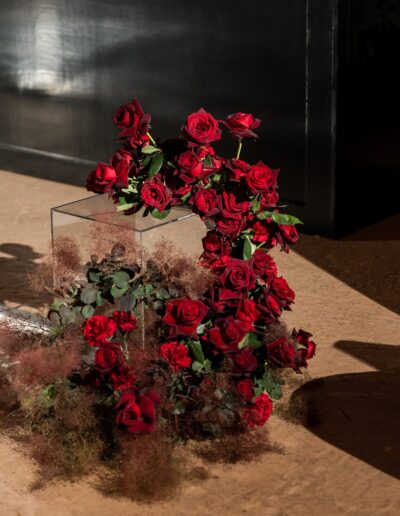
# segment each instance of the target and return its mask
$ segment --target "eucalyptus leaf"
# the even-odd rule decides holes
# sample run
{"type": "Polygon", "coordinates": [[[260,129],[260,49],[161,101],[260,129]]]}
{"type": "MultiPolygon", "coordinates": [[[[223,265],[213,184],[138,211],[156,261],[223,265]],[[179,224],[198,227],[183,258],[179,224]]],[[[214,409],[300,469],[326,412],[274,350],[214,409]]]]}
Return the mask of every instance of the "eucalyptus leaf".
{"type": "Polygon", "coordinates": [[[114,299],[117,299],[121,297],[126,291],[128,287],[124,288],[119,288],[115,286],[113,286],[110,291],[111,295],[114,299]]]}
{"type": "Polygon", "coordinates": [[[97,289],[89,285],[85,287],[84,288],[80,294],[80,300],[85,304],[91,304],[95,302],[96,301],[97,293],[97,289]]]}
{"type": "Polygon", "coordinates": [[[129,312],[133,310],[136,304],[136,297],[131,293],[127,293],[122,296],[122,297],[120,301],[120,306],[123,311],[128,312],[129,312]]]}
{"type": "Polygon", "coordinates": [[[90,305],[85,305],[82,309],[82,315],[86,320],[94,315],[94,307],[90,305]]]}
{"type": "Polygon", "coordinates": [[[156,290],[156,298],[160,300],[165,300],[170,299],[171,296],[169,292],[164,288],[160,288],[156,290]]]}
{"type": "Polygon", "coordinates": [[[123,271],[119,271],[115,273],[114,273],[112,277],[113,277],[113,282],[116,287],[121,288],[125,288],[130,280],[130,276],[127,272],[123,271]]]}

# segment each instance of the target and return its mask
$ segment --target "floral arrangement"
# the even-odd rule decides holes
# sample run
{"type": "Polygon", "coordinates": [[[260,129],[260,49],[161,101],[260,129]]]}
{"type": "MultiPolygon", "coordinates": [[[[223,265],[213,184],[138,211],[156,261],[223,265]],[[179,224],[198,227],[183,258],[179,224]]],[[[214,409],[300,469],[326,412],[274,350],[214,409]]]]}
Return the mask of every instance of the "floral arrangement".
{"type": "Polygon", "coordinates": [[[12,364],[0,380],[0,388],[10,414],[21,413],[28,424],[34,457],[53,474],[77,475],[107,461],[113,471],[118,463],[118,491],[138,498],[146,488],[162,491],[173,476],[171,457],[173,443],[186,440],[238,436],[231,444],[236,451],[247,441],[246,450],[263,449],[259,442],[248,444],[254,428],[263,426],[272,413],[274,401],[282,398],[283,371],[301,372],[315,353],[316,346],[308,332],[301,330],[289,332],[279,319],[283,311],[290,309],[296,295],[279,272],[269,251],[278,244],[285,253],[298,239],[297,218],[282,212],[277,191],[278,172],[260,161],[252,165],[240,158],[244,141],[255,140],[260,121],[250,114],[236,113],[219,122],[203,109],[186,117],[179,138],[162,142],[150,136],[150,119],[136,99],[117,110],[114,120],[123,144],[108,163],[99,163],[88,177],[87,188],[97,194],[109,193],[118,210],[129,216],[144,208],[143,216],[166,217],[173,206],[187,206],[203,220],[207,228],[202,255],[194,262],[164,242],[154,256],[149,256],[144,265],[136,258],[127,241],[117,242],[104,257],[94,256],[82,267],[75,243],[66,241],[57,247],[55,268],[63,271],[63,283],[47,316],[53,325],[50,335],[26,339],[0,336],[0,345],[12,364]],[[221,139],[223,128],[239,143],[235,158],[228,159],[219,156],[213,146],[221,139]],[[142,346],[141,332],[146,333],[146,346],[142,346]]]}

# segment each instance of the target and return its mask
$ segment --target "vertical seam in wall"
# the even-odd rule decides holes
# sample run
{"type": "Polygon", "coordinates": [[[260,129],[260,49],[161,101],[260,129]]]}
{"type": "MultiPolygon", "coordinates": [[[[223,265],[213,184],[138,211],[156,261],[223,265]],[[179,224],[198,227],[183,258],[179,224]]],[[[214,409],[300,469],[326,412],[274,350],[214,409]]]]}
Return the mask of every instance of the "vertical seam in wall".
{"type": "Polygon", "coordinates": [[[308,151],[309,121],[309,54],[310,32],[309,7],[309,0],[306,0],[305,13],[305,120],[304,131],[305,131],[304,138],[305,148],[304,161],[304,179],[305,177],[304,186],[304,196],[305,204],[307,207],[308,195],[308,151]]]}
{"type": "Polygon", "coordinates": [[[331,143],[330,148],[330,184],[331,198],[329,218],[332,225],[334,234],[336,233],[335,215],[336,207],[336,193],[335,189],[336,185],[335,177],[336,171],[336,128],[337,106],[337,36],[338,14],[338,0],[332,0],[331,5],[331,18],[332,22],[331,31],[331,116],[330,139],[331,143]]]}

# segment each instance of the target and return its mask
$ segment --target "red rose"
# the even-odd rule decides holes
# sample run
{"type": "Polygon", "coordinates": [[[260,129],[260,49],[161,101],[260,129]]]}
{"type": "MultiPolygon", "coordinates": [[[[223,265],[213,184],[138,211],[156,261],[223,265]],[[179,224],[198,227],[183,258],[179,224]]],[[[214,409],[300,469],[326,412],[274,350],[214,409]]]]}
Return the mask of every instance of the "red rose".
{"type": "Polygon", "coordinates": [[[231,238],[236,238],[240,233],[244,226],[244,222],[241,220],[229,218],[224,218],[226,217],[219,216],[216,221],[216,225],[218,232],[231,238]]]}
{"type": "Polygon", "coordinates": [[[85,323],[83,330],[84,337],[88,345],[98,347],[106,343],[108,339],[114,335],[117,328],[116,322],[106,316],[98,315],[99,316],[94,316],[88,319],[85,323]]]}
{"type": "Polygon", "coordinates": [[[267,357],[270,362],[274,365],[278,367],[295,368],[296,364],[296,350],[291,342],[284,338],[279,339],[270,343],[265,346],[267,353],[267,357]]]}
{"type": "Polygon", "coordinates": [[[268,191],[273,189],[276,187],[277,177],[280,169],[272,169],[266,165],[260,160],[258,163],[250,167],[250,171],[248,173],[245,178],[249,188],[252,193],[259,193],[268,191]]]}
{"type": "Polygon", "coordinates": [[[222,195],[219,198],[219,204],[221,213],[223,217],[241,220],[249,210],[250,204],[249,200],[244,200],[240,198],[240,194],[237,192],[231,192],[223,191],[222,195]]]}
{"type": "Polygon", "coordinates": [[[130,171],[132,167],[132,162],[133,158],[130,152],[122,148],[116,152],[111,161],[112,165],[116,171],[116,175],[117,177],[116,182],[116,186],[122,188],[128,187],[128,180],[130,171]]]}
{"type": "Polygon", "coordinates": [[[253,349],[249,347],[245,347],[235,354],[233,358],[234,364],[239,371],[243,373],[250,373],[254,372],[257,368],[258,364],[257,359],[253,352],[253,349]]]}
{"type": "Polygon", "coordinates": [[[107,373],[116,367],[121,361],[122,355],[120,344],[116,343],[112,343],[103,346],[96,350],[95,355],[95,368],[99,371],[103,373],[107,373]]]}
{"type": "Polygon", "coordinates": [[[204,252],[203,257],[206,259],[216,259],[222,256],[227,256],[230,252],[231,248],[229,242],[216,232],[210,229],[202,240],[204,252]]]}
{"type": "Polygon", "coordinates": [[[116,182],[117,178],[117,174],[115,169],[109,164],[98,162],[96,169],[89,174],[86,185],[88,191],[101,194],[110,191],[113,187],[116,182]]]}
{"type": "Polygon", "coordinates": [[[107,381],[111,386],[113,390],[119,392],[130,388],[134,386],[135,379],[130,369],[126,366],[122,365],[108,374],[107,381]]]}
{"type": "Polygon", "coordinates": [[[272,279],[271,287],[271,291],[277,298],[282,307],[286,307],[293,302],[295,298],[295,294],[293,290],[289,287],[286,280],[282,277],[272,279]]]}
{"type": "Polygon", "coordinates": [[[272,257],[262,249],[256,249],[252,256],[251,260],[251,264],[254,271],[257,275],[263,276],[267,276],[269,278],[275,277],[277,273],[277,269],[276,264],[272,257]]]}
{"type": "Polygon", "coordinates": [[[193,211],[194,211],[202,216],[206,216],[207,217],[212,216],[218,213],[217,198],[217,194],[215,190],[211,188],[206,189],[204,188],[199,188],[195,193],[192,199],[193,207],[193,211]]]}
{"type": "Polygon", "coordinates": [[[279,200],[279,196],[277,192],[275,190],[271,192],[264,192],[261,194],[260,201],[260,205],[262,209],[273,207],[275,207],[279,200]]]}
{"type": "Polygon", "coordinates": [[[268,324],[273,322],[281,315],[282,307],[277,298],[269,292],[266,288],[262,293],[257,302],[257,308],[259,312],[261,317],[267,325],[268,324]]]}
{"type": "Polygon", "coordinates": [[[228,262],[225,270],[220,277],[221,282],[225,288],[236,290],[252,290],[255,286],[256,280],[255,275],[249,263],[250,261],[230,258],[228,262]]]}
{"type": "Polygon", "coordinates": [[[239,113],[229,115],[226,120],[222,122],[227,129],[228,129],[232,136],[240,140],[247,137],[258,138],[258,137],[253,131],[259,127],[261,123],[261,120],[254,118],[252,114],[247,114],[239,112],[239,113]]]}
{"type": "Polygon", "coordinates": [[[315,342],[311,341],[312,334],[302,330],[296,331],[294,328],[292,335],[296,340],[298,344],[297,351],[296,364],[297,368],[303,367],[307,367],[307,361],[315,356],[316,346],[315,342]]]}
{"type": "Polygon", "coordinates": [[[140,193],[142,199],[146,206],[153,207],[157,209],[160,212],[164,211],[167,206],[171,201],[172,197],[170,193],[162,182],[157,179],[152,179],[144,182],[140,193]]]}
{"type": "Polygon", "coordinates": [[[211,343],[217,348],[226,353],[237,351],[239,343],[247,332],[247,330],[243,325],[242,321],[236,320],[231,316],[215,320],[214,327],[208,330],[208,337],[211,343]]]}
{"type": "Polygon", "coordinates": [[[241,397],[247,402],[251,402],[253,398],[254,395],[253,390],[253,383],[251,379],[242,379],[237,382],[236,387],[237,390],[241,397]]]}
{"type": "Polygon", "coordinates": [[[151,114],[145,114],[136,98],[134,98],[131,102],[119,108],[115,114],[114,119],[115,125],[122,130],[119,135],[119,138],[128,138],[131,145],[135,147],[149,141],[149,137],[147,135],[151,118],[151,114]]]}
{"type": "Polygon", "coordinates": [[[130,332],[137,329],[137,324],[136,317],[130,313],[123,311],[115,311],[112,316],[112,318],[116,323],[119,329],[123,332],[130,332]]]}
{"type": "Polygon", "coordinates": [[[195,334],[197,328],[208,312],[208,308],[200,301],[185,298],[183,299],[175,299],[168,302],[166,306],[166,312],[162,320],[171,327],[171,336],[182,335],[191,336],[195,334]]]}
{"type": "Polygon", "coordinates": [[[174,371],[177,371],[182,368],[189,367],[191,364],[191,359],[188,355],[188,350],[187,346],[176,341],[171,341],[161,345],[160,350],[161,355],[174,371]]]}
{"type": "Polygon", "coordinates": [[[236,314],[236,318],[244,323],[247,329],[251,330],[253,326],[253,323],[257,320],[259,316],[256,303],[251,299],[246,298],[242,298],[237,309],[236,314]]]}
{"type": "Polygon", "coordinates": [[[190,114],[187,118],[182,128],[183,134],[186,139],[197,144],[208,144],[221,138],[221,129],[219,128],[217,120],[210,114],[201,108],[198,112],[190,114]]]}
{"type": "Polygon", "coordinates": [[[253,404],[250,407],[246,408],[242,414],[242,420],[246,422],[249,427],[252,428],[256,426],[263,426],[270,416],[272,412],[273,408],[272,402],[269,397],[266,393],[263,393],[255,399],[253,404]]]}
{"type": "Polygon", "coordinates": [[[277,225],[271,219],[267,220],[257,220],[250,226],[254,233],[252,237],[253,242],[257,243],[261,243],[266,242],[266,247],[270,248],[276,245],[278,241],[276,237],[276,233],[277,225]]]}
{"type": "Polygon", "coordinates": [[[246,162],[242,160],[236,159],[232,159],[226,164],[227,172],[227,176],[230,181],[240,182],[241,178],[246,176],[246,175],[250,169],[250,165],[246,162]]]}
{"type": "Polygon", "coordinates": [[[145,393],[137,393],[135,389],[130,389],[123,392],[116,406],[117,411],[116,421],[118,426],[123,426],[129,433],[150,433],[155,429],[156,415],[155,404],[160,404],[160,397],[153,390],[145,393]]]}
{"type": "Polygon", "coordinates": [[[177,161],[177,164],[182,173],[181,174],[181,179],[186,183],[192,183],[199,179],[204,177],[205,175],[203,172],[203,163],[195,153],[189,150],[180,155],[177,161]]]}
{"type": "Polygon", "coordinates": [[[287,242],[288,243],[292,244],[296,243],[299,239],[299,236],[296,227],[293,225],[286,225],[280,224],[279,227],[283,240],[287,242]]]}

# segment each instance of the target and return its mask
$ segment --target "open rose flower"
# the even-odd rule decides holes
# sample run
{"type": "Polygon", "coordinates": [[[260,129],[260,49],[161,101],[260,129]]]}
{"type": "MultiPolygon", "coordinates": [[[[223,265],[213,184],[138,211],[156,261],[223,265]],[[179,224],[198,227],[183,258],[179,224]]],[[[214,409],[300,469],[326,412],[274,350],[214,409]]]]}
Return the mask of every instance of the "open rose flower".
{"type": "Polygon", "coordinates": [[[245,178],[248,187],[252,193],[260,193],[275,189],[278,175],[280,169],[272,169],[266,165],[260,160],[258,163],[250,167],[250,169],[245,178]]]}
{"type": "Polygon", "coordinates": [[[240,220],[243,219],[249,210],[250,206],[250,202],[248,200],[244,199],[240,192],[241,191],[230,191],[232,192],[223,191],[221,196],[219,196],[219,205],[222,216],[226,218],[231,218],[240,220]]]}
{"type": "Polygon", "coordinates": [[[102,373],[106,373],[117,367],[122,360],[123,356],[121,350],[120,343],[111,343],[103,346],[96,350],[95,355],[95,367],[98,371],[102,373]]]}
{"type": "Polygon", "coordinates": [[[200,188],[196,190],[196,191],[191,200],[193,211],[203,217],[209,217],[214,215],[218,213],[218,199],[216,191],[212,188],[200,188]]]}
{"type": "Polygon", "coordinates": [[[219,128],[218,121],[210,114],[201,108],[198,112],[190,114],[187,118],[182,128],[183,135],[188,140],[197,144],[208,144],[221,138],[221,129],[219,128]]]}
{"type": "Polygon", "coordinates": [[[160,399],[157,393],[152,391],[138,393],[135,389],[130,389],[123,392],[116,406],[117,414],[116,419],[117,425],[126,429],[129,433],[138,434],[146,434],[154,431],[156,420],[156,413],[155,404],[160,404],[160,399]]]}
{"type": "Polygon", "coordinates": [[[124,363],[122,362],[114,369],[107,375],[107,383],[111,386],[114,391],[120,392],[133,387],[135,383],[135,378],[133,373],[129,367],[124,363]]]}
{"type": "Polygon", "coordinates": [[[257,369],[258,363],[256,356],[254,354],[253,349],[249,347],[245,347],[238,352],[233,355],[233,362],[236,369],[242,373],[253,373],[257,369]]]}
{"type": "Polygon", "coordinates": [[[284,338],[281,338],[273,342],[266,344],[265,346],[267,354],[267,358],[269,362],[278,367],[287,368],[296,368],[296,350],[292,343],[288,340],[284,338]]]}
{"type": "Polygon", "coordinates": [[[218,232],[231,238],[235,238],[239,235],[245,224],[244,221],[236,219],[228,218],[222,216],[218,216],[216,220],[216,227],[218,232]]]}
{"type": "Polygon", "coordinates": [[[271,285],[271,291],[278,300],[278,301],[282,307],[287,307],[293,302],[295,298],[295,294],[293,290],[289,286],[286,281],[283,277],[277,277],[272,280],[271,285]]]}
{"type": "Polygon", "coordinates": [[[247,402],[251,402],[253,398],[254,394],[253,389],[253,383],[251,379],[245,378],[247,379],[242,379],[237,382],[236,385],[236,389],[242,398],[247,402]]]}
{"type": "Polygon", "coordinates": [[[187,298],[175,299],[168,302],[166,306],[166,312],[163,318],[163,321],[170,326],[170,336],[184,335],[190,337],[194,335],[198,326],[208,313],[208,308],[200,301],[187,298]]]}
{"type": "Polygon", "coordinates": [[[161,345],[160,350],[160,354],[173,370],[177,371],[183,368],[190,366],[192,361],[188,354],[188,350],[187,346],[176,341],[171,341],[165,343],[161,345]]]}
{"type": "Polygon", "coordinates": [[[260,198],[260,205],[262,209],[270,208],[276,206],[279,200],[279,196],[277,192],[274,190],[270,192],[262,192],[260,198]]]}
{"type": "Polygon", "coordinates": [[[277,275],[277,267],[275,262],[273,258],[267,253],[261,249],[256,249],[252,256],[251,260],[251,264],[254,271],[259,276],[271,278],[271,279],[277,275]]]}
{"type": "Polygon", "coordinates": [[[117,172],[112,165],[100,162],[96,165],[96,169],[89,174],[86,185],[88,191],[100,194],[111,191],[113,187],[117,180],[117,172]]]}
{"type": "Polygon", "coordinates": [[[137,324],[136,317],[130,313],[123,311],[115,311],[112,316],[112,318],[116,323],[119,329],[123,332],[130,332],[137,329],[137,324]]]}
{"type": "Polygon", "coordinates": [[[247,423],[248,427],[253,428],[257,426],[260,427],[264,425],[269,418],[271,414],[273,409],[273,404],[267,393],[263,393],[256,398],[252,404],[243,411],[242,416],[242,420],[247,423]]]}
{"type": "Polygon", "coordinates": [[[237,112],[239,113],[232,114],[227,117],[225,121],[222,122],[229,131],[233,137],[238,139],[249,138],[259,138],[253,131],[259,127],[261,123],[261,120],[254,118],[252,114],[245,114],[247,113],[237,112]]]}
{"type": "Polygon", "coordinates": [[[208,337],[211,343],[217,348],[225,353],[228,353],[238,351],[238,345],[239,343],[247,332],[247,331],[242,322],[233,318],[232,316],[227,316],[229,317],[217,319],[214,323],[214,327],[208,330],[208,337]]]}
{"type": "Polygon", "coordinates": [[[297,348],[296,363],[297,369],[301,367],[307,367],[307,360],[308,360],[314,357],[316,349],[316,344],[311,340],[312,334],[302,330],[296,331],[294,328],[292,335],[298,344],[297,348]]]}
{"type": "Polygon", "coordinates": [[[235,290],[249,290],[255,287],[256,280],[254,272],[249,263],[249,261],[232,258],[230,258],[223,273],[220,277],[221,282],[225,288],[235,290]]]}
{"type": "Polygon", "coordinates": [[[114,115],[114,122],[116,126],[122,130],[119,135],[119,139],[127,138],[132,146],[135,147],[143,144],[149,141],[148,132],[151,119],[151,115],[147,113],[145,114],[138,101],[135,97],[131,102],[120,107],[114,115]]]}
{"type": "Polygon", "coordinates": [[[257,303],[257,308],[261,318],[263,319],[265,324],[268,324],[273,322],[280,316],[282,311],[282,307],[280,303],[276,297],[267,290],[269,289],[264,289],[261,294],[258,298],[257,303]]]}
{"type": "Polygon", "coordinates": [[[251,224],[251,228],[253,232],[252,239],[253,243],[265,243],[264,247],[269,249],[273,247],[278,244],[277,231],[277,224],[270,219],[264,220],[257,220],[251,224]]]}
{"type": "Polygon", "coordinates": [[[250,169],[250,164],[242,160],[236,159],[232,159],[227,162],[226,166],[227,172],[227,177],[230,181],[239,182],[242,178],[246,176],[250,169]]]}
{"type": "Polygon", "coordinates": [[[202,257],[207,260],[214,260],[219,258],[222,256],[226,256],[230,254],[231,248],[229,242],[215,231],[212,230],[207,232],[206,236],[202,240],[204,252],[202,257]]]}
{"type": "Polygon", "coordinates": [[[203,163],[193,151],[189,150],[180,155],[177,160],[177,165],[180,170],[180,176],[185,183],[192,183],[201,178],[205,177],[203,169],[203,163]]]}
{"type": "Polygon", "coordinates": [[[250,330],[253,329],[253,323],[257,320],[259,315],[256,303],[251,299],[246,298],[242,298],[239,303],[236,313],[236,318],[241,321],[242,321],[246,328],[250,330]]]}
{"type": "Polygon", "coordinates": [[[89,346],[99,347],[107,342],[109,338],[114,336],[117,328],[115,321],[105,316],[99,315],[90,318],[86,320],[83,330],[83,334],[86,341],[89,346]]]}
{"type": "Polygon", "coordinates": [[[156,179],[152,179],[144,182],[140,194],[142,199],[146,206],[150,207],[155,208],[160,212],[164,211],[166,207],[171,203],[172,197],[170,193],[165,186],[160,180],[156,179]]]}

